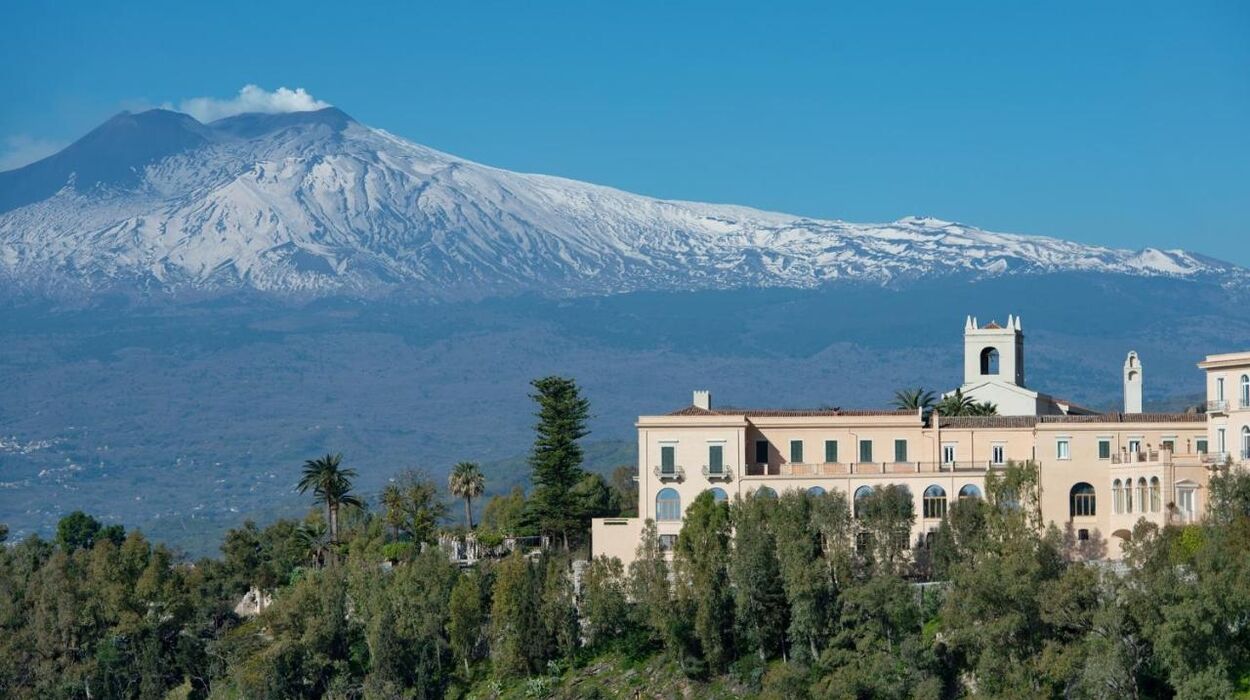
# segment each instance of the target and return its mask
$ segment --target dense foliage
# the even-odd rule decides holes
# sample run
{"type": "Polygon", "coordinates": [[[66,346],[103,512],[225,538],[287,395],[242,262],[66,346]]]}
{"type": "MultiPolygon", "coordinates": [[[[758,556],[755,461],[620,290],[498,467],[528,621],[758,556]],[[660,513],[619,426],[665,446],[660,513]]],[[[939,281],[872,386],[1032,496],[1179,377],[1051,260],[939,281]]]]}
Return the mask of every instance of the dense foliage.
{"type": "Polygon", "coordinates": [[[1061,533],[1039,522],[1036,468],[1019,464],[989,475],[984,498],[953,501],[941,529],[928,541],[910,542],[911,500],[901,488],[881,488],[851,504],[845,494],[786,493],[718,503],[707,493],[692,502],[675,542],[661,536],[648,521],[633,564],[602,557],[584,560],[589,515],[618,508],[628,493],[585,474],[561,435],[576,435],[584,409],[573,392],[560,400],[533,464],[551,473],[540,498],[517,491],[488,503],[482,524],[502,540],[525,531],[553,534],[545,551],[500,543],[492,555],[462,569],[437,542],[448,511],[434,483],[417,472],[401,473],[373,506],[352,493],[351,471],[330,457],[307,464],[316,506],[303,521],[282,520],[261,529],[249,521],[226,535],[217,558],[188,562],[137,532],[104,526],[83,512],[66,516],[54,542],[32,536],[0,547],[0,698],[263,698],[616,697],[915,698],[996,697],[1101,698],[1226,698],[1250,692],[1250,474],[1234,473],[1213,477],[1206,523],[1160,528],[1140,523],[1122,568],[1069,559],[1061,533]],[[552,520],[551,504],[568,503],[568,512],[552,520]]]}

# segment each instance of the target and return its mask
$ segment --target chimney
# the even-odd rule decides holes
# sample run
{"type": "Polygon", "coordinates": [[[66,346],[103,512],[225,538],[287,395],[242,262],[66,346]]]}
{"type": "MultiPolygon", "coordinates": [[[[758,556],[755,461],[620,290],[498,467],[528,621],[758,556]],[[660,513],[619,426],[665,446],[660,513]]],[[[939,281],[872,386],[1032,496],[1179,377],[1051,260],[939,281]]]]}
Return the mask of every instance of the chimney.
{"type": "Polygon", "coordinates": [[[711,398],[710,391],[706,390],[695,390],[693,393],[693,405],[697,408],[707,410],[711,410],[711,398]]]}

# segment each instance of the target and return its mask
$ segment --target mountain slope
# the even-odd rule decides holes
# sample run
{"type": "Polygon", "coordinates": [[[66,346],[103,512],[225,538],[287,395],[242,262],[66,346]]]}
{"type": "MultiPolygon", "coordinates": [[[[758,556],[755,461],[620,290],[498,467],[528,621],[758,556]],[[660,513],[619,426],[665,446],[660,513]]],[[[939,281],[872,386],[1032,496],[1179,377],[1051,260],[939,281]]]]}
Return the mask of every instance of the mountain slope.
{"type": "Polygon", "coordinates": [[[473,163],[359,124],[337,108],[273,115],[245,114],[204,125],[187,116],[165,111],[120,115],[60,153],[19,170],[0,173],[0,274],[19,288],[83,290],[126,289],[200,290],[247,289],[296,294],[378,293],[401,288],[420,297],[469,298],[534,291],[555,295],[756,287],[814,287],[839,280],[891,284],[926,278],[1076,271],[1176,277],[1219,276],[1242,283],[1248,273],[1236,266],[1178,250],[1118,250],[1047,238],[994,233],[959,224],[915,217],[877,226],[811,219],[732,206],[660,200],[555,177],[514,173],[473,163]]]}

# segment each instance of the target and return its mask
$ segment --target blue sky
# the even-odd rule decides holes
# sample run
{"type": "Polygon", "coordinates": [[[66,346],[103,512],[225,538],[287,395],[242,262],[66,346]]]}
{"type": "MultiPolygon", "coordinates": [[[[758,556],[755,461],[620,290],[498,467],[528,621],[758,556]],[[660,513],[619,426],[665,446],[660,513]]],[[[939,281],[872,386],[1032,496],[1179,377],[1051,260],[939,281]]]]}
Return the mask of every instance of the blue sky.
{"type": "Polygon", "coordinates": [[[309,2],[121,3],[6,2],[0,41],[0,164],[71,141],[115,112],[200,96],[231,97],[244,85],[300,87],[369,124],[446,151],[509,169],[562,175],[662,197],[733,203],[850,221],[884,221],[916,213],[961,221],[995,230],[1048,235],[1122,247],[1184,247],[1250,266],[1250,3],[1056,2],[949,2],[813,4],[735,3],[578,3],[494,2],[325,5],[309,2]]]}

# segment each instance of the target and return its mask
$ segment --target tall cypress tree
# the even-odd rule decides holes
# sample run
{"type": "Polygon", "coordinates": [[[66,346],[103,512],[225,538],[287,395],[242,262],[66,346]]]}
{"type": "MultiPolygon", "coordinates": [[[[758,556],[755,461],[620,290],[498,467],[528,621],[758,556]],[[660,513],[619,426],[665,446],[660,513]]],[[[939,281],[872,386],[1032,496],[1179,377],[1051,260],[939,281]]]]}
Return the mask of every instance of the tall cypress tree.
{"type": "Polygon", "coordinates": [[[556,376],[550,376],[535,380],[531,383],[535,390],[531,396],[538,405],[535,443],[529,460],[534,488],[532,507],[542,533],[561,537],[564,547],[568,548],[570,531],[577,532],[581,529],[582,520],[573,490],[585,473],[582,467],[583,453],[578,441],[588,433],[586,422],[589,416],[589,402],[581,394],[575,380],[556,376]]]}

